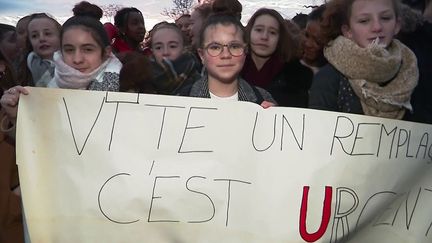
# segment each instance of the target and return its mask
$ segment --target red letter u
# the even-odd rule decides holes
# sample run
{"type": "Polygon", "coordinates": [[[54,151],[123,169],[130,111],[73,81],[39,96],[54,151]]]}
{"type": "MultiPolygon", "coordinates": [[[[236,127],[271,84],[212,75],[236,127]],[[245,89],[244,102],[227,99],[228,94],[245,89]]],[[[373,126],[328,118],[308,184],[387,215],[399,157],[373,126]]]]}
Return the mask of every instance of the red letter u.
{"type": "Polygon", "coordinates": [[[308,200],[309,186],[304,186],[303,190],[303,194],[300,215],[300,234],[303,239],[307,242],[314,242],[321,238],[325,233],[329,223],[331,214],[332,189],[332,187],[328,186],[325,187],[325,196],[323,206],[323,210],[321,223],[319,229],[315,233],[311,233],[307,232],[306,225],[307,212],[308,200]]]}

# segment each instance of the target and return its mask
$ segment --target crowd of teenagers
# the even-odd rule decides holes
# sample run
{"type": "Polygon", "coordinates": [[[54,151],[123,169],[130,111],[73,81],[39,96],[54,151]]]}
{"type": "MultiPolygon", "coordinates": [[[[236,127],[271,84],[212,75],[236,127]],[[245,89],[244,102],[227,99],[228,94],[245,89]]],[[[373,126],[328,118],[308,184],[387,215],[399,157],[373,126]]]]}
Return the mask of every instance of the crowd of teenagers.
{"type": "Polygon", "coordinates": [[[121,8],[114,17],[114,23],[101,23],[103,12],[97,5],[85,1],[77,3],[72,10],[73,14],[62,26],[48,13],[35,13],[21,18],[15,26],[0,23],[0,90],[1,94],[0,129],[1,154],[0,167],[0,242],[23,242],[19,181],[15,163],[14,138],[17,109],[20,95],[29,95],[29,90],[25,86],[107,91],[133,92],[210,98],[219,100],[252,102],[267,108],[274,106],[299,107],[351,113],[432,124],[432,73],[432,49],[428,47],[432,41],[432,0],[407,0],[402,3],[398,0],[329,0],[324,4],[316,7],[308,14],[298,14],[291,19],[284,19],[279,11],[268,8],[257,9],[244,26],[240,20],[242,16],[242,4],[236,0],[215,0],[196,5],[189,14],[183,14],[172,23],[164,21],[157,24],[147,32],[141,11],[133,7],[121,8]]]}

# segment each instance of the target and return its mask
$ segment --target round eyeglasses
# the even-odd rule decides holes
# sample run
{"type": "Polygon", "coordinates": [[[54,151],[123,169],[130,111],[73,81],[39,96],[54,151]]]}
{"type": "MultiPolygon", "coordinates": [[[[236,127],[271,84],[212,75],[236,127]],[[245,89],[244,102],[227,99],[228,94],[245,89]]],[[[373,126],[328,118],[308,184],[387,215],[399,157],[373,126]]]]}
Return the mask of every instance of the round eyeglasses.
{"type": "Polygon", "coordinates": [[[237,43],[223,44],[225,45],[218,43],[210,43],[204,48],[210,56],[215,57],[219,56],[223,51],[225,46],[226,48],[227,46],[228,51],[232,56],[237,57],[243,55],[246,49],[246,46],[243,44],[237,43]]]}

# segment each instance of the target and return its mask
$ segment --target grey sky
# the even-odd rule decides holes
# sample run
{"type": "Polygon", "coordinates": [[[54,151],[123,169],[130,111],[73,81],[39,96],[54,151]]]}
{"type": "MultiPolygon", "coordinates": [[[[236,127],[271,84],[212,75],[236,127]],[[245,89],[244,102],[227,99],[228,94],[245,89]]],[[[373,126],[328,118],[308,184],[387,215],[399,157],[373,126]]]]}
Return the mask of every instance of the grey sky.
{"type": "MultiPolygon", "coordinates": [[[[14,24],[20,17],[37,12],[46,12],[55,16],[61,23],[72,14],[71,10],[78,1],[64,0],[0,0],[0,22],[14,24]]],[[[247,20],[252,14],[256,10],[262,7],[267,7],[276,9],[285,17],[289,18],[293,17],[296,13],[303,12],[309,13],[310,9],[305,9],[303,5],[311,5],[320,4],[323,0],[240,0],[243,6],[243,22],[247,22],[247,20]]],[[[135,7],[139,9],[143,12],[147,28],[162,20],[170,20],[166,17],[161,15],[162,9],[172,7],[172,0],[87,0],[90,2],[99,5],[118,4],[127,7],[135,7]]]]}

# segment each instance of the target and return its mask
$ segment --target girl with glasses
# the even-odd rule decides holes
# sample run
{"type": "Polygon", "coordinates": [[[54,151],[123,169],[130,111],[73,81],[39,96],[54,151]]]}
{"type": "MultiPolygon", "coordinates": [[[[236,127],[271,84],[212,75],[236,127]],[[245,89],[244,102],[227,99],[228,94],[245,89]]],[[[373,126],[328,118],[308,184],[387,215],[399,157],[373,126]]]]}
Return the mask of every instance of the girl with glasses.
{"type": "Polygon", "coordinates": [[[253,102],[259,104],[265,108],[272,106],[276,103],[269,93],[262,89],[250,85],[245,81],[239,77],[239,75],[244,63],[247,51],[247,46],[246,37],[243,26],[235,16],[225,15],[216,15],[210,16],[206,23],[203,25],[199,40],[198,53],[205,69],[204,76],[193,84],[191,88],[183,94],[195,97],[204,97],[225,100],[236,100],[253,102]]]}

